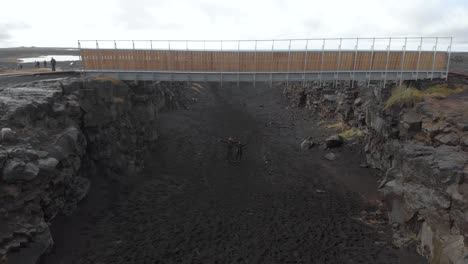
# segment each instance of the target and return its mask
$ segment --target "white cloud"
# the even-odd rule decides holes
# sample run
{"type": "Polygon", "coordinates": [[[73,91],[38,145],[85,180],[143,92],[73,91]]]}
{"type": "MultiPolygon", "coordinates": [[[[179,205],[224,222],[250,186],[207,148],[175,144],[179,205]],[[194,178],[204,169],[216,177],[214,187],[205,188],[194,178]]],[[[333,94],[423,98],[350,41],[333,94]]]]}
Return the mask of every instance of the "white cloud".
{"type": "Polygon", "coordinates": [[[323,37],[422,36],[454,36],[457,44],[468,40],[468,2],[461,0],[334,0],[323,1],[311,0],[202,0],[198,1],[188,0],[98,0],[65,1],[61,0],[25,0],[3,2],[0,11],[0,46],[76,46],[79,39],[257,39],[323,37]],[[11,27],[20,24],[28,27],[11,27]]]}

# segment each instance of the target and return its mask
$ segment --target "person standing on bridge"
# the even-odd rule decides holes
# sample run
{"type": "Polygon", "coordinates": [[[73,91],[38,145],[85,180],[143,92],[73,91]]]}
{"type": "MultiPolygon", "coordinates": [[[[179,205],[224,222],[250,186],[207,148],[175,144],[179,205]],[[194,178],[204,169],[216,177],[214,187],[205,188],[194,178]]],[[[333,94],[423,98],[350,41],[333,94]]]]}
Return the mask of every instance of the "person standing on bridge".
{"type": "Polygon", "coordinates": [[[43,63],[45,69],[46,67],[47,69],[47,61],[45,59],[43,63]]]}
{"type": "Polygon", "coordinates": [[[52,71],[55,72],[56,70],[55,65],[56,67],[56,61],[52,56],[51,61],[52,71]]]}

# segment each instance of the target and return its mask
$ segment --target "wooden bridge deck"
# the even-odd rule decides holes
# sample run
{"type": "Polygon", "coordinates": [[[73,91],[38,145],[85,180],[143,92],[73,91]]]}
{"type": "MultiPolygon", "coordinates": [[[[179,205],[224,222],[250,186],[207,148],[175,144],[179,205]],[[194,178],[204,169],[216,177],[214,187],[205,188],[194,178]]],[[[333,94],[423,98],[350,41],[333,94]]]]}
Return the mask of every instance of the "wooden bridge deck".
{"type": "Polygon", "coordinates": [[[81,54],[84,70],[97,71],[101,70],[110,71],[139,71],[213,73],[219,72],[234,73],[285,73],[318,72],[357,72],[361,71],[374,72],[390,72],[394,71],[407,72],[446,72],[449,54],[445,52],[425,52],[409,51],[405,52],[399,51],[323,51],[293,51],[289,52],[267,51],[180,51],[158,50],[132,50],[110,49],[82,49],[81,54]]]}

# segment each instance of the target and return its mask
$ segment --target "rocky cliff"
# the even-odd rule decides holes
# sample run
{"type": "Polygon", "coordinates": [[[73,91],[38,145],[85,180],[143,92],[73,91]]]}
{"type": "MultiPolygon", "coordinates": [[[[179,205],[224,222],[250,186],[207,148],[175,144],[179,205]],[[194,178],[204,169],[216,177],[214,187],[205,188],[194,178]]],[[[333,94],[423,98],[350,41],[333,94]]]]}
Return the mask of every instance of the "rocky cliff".
{"type": "Polygon", "coordinates": [[[141,156],[148,142],[156,140],[158,136],[157,130],[158,112],[165,109],[178,107],[180,95],[176,82],[170,90],[163,84],[129,84],[112,80],[85,80],[70,78],[65,78],[23,84],[0,88],[0,263],[35,263],[39,257],[54,245],[49,228],[50,221],[59,213],[69,214],[87,194],[91,177],[99,177],[97,171],[129,177],[143,168],[141,156]]]}
{"type": "Polygon", "coordinates": [[[334,120],[342,123],[349,128],[353,127],[361,130],[365,134],[367,160],[370,165],[381,170],[383,178],[380,184],[389,208],[389,220],[397,229],[395,233],[395,243],[399,246],[412,242],[417,242],[418,252],[428,258],[431,263],[468,263],[468,101],[467,81],[463,79],[452,79],[448,84],[442,81],[412,83],[418,96],[413,100],[388,104],[396,85],[392,83],[383,88],[378,84],[354,83],[331,83],[320,85],[314,84],[304,87],[300,84],[293,84],[284,90],[292,105],[316,112],[324,120],[334,120]],[[434,93],[426,97],[422,95],[436,86],[440,89],[459,89],[456,94],[448,95],[439,95],[434,93]]]}

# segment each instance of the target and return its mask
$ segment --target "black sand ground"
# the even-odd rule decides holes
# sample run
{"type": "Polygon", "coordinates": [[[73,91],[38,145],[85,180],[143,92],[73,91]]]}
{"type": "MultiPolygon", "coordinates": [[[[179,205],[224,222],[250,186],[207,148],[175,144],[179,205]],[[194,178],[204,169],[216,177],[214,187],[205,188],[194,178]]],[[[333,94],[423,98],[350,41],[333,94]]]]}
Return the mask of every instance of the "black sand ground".
{"type": "Polygon", "coordinates": [[[51,227],[56,244],[54,251],[43,260],[46,264],[71,263],[393,263],[425,263],[417,254],[394,249],[389,241],[390,231],[387,226],[369,226],[354,218],[364,209],[375,210],[364,201],[375,199],[377,180],[374,171],[358,167],[365,158],[358,152],[343,150],[335,162],[323,160],[324,152],[318,149],[302,152],[299,147],[302,136],[318,136],[322,133],[313,118],[304,111],[288,110],[280,88],[272,89],[257,83],[256,90],[249,84],[237,86],[224,84],[223,89],[215,83],[201,90],[199,101],[187,109],[161,114],[161,137],[148,153],[145,173],[126,179],[103,175],[94,179],[91,192],[72,216],[58,218],[51,227]],[[225,161],[225,148],[218,140],[229,135],[248,142],[244,160],[240,163],[230,164],[225,161]]]}

